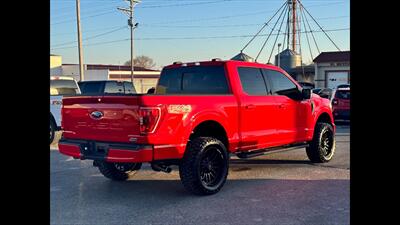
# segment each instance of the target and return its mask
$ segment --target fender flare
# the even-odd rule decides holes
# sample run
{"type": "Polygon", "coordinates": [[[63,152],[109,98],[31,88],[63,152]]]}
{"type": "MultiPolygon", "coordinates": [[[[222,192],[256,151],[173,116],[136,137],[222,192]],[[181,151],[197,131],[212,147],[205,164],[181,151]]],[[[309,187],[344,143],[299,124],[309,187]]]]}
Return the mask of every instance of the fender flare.
{"type": "Polygon", "coordinates": [[[197,126],[206,121],[213,121],[221,125],[223,129],[224,129],[229,140],[230,135],[229,130],[229,124],[227,120],[227,116],[220,112],[212,111],[202,111],[192,116],[190,119],[188,127],[185,132],[183,136],[183,140],[186,144],[192,132],[197,126]]]}

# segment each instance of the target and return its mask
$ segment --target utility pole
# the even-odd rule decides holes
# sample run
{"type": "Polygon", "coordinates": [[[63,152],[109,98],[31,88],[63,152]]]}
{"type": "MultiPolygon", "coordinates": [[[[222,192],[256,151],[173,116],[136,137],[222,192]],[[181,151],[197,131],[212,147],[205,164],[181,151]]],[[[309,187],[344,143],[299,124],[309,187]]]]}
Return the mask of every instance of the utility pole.
{"type": "Polygon", "coordinates": [[[76,0],[76,7],[77,21],[77,25],[78,43],[79,61],[79,65],[80,81],[84,81],[84,72],[83,57],[82,40],[81,30],[80,15],[80,0],[76,0]]]}
{"type": "Polygon", "coordinates": [[[134,7],[137,3],[141,3],[140,2],[139,0],[127,0],[125,1],[129,1],[130,5],[129,8],[124,8],[118,7],[117,9],[123,12],[129,16],[128,23],[129,27],[130,25],[131,33],[131,80],[133,87],[134,85],[134,29],[137,27],[138,23],[133,24],[133,19],[134,7]]]}

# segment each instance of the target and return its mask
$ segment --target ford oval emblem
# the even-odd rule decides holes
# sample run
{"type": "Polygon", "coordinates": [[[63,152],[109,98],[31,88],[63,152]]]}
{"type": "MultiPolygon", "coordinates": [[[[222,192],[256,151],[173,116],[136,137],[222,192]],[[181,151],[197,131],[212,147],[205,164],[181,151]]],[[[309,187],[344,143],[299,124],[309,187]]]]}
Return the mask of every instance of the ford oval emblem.
{"type": "Polygon", "coordinates": [[[99,111],[92,111],[94,112],[90,113],[90,117],[93,119],[96,119],[97,120],[102,118],[103,117],[103,113],[99,111]]]}

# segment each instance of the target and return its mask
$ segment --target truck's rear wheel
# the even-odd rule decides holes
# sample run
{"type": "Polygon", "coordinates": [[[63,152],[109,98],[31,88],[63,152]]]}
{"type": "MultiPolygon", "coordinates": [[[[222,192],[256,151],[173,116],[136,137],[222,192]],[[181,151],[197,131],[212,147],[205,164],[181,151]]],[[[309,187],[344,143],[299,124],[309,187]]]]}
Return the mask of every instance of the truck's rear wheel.
{"type": "Polygon", "coordinates": [[[325,123],[317,123],[314,132],[313,140],[310,142],[310,146],[306,148],[307,155],[311,162],[316,163],[322,163],[327,162],[331,160],[335,152],[335,137],[332,125],[325,123]]]}
{"type": "Polygon", "coordinates": [[[96,164],[98,167],[100,172],[106,177],[113,180],[122,181],[128,179],[130,171],[140,170],[142,163],[114,163],[102,161],[97,161],[96,164]]]}
{"type": "Polygon", "coordinates": [[[52,120],[50,118],[50,144],[52,144],[54,140],[55,134],[56,126],[52,120]]]}
{"type": "Polygon", "coordinates": [[[223,186],[227,178],[229,166],[229,156],[223,143],[217,139],[209,137],[198,137],[188,143],[188,147],[185,153],[179,168],[179,172],[182,184],[190,192],[197,195],[209,195],[217,193],[223,186]]]}

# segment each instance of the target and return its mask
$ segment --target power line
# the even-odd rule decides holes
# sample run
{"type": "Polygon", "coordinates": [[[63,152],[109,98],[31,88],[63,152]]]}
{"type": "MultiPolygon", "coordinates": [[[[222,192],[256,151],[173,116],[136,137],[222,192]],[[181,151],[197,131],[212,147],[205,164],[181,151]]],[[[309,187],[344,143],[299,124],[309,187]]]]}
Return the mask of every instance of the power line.
{"type": "MultiPolygon", "coordinates": [[[[165,21],[156,23],[148,24],[146,25],[156,25],[169,24],[180,23],[191,22],[202,21],[227,19],[232,18],[249,16],[261,14],[264,14],[268,12],[275,12],[275,10],[266,10],[262,11],[247,13],[231,15],[214,17],[203,18],[195,19],[178,20],[170,21],[165,21]]],[[[345,2],[337,2],[335,3],[330,3],[314,5],[308,6],[311,7],[316,7],[332,5],[344,3],[345,2]]]]}
{"type": "MultiPolygon", "coordinates": [[[[108,34],[116,32],[125,28],[127,27],[125,26],[121,27],[120,27],[116,29],[99,34],[92,36],[88,37],[82,40],[88,40],[103,36],[107,35],[108,34]]],[[[70,44],[78,42],[76,41],[69,41],[71,42],[67,42],[59,44],[53,45],[53,47],[61,46],[70,44]]]]}
{"type": "Polygon", "coordinates": [[[336,44],[331,38],[324,30],[315,19],[308,11],[306,8],[305,9],[303,5],[299,0],[297,1],[301,4],[300,5],[307,13],[313,20],[323,32],[333,44],[339,51],[341,51],[339,47],[336,44]]]}
{"type": "MultiPolygon", "coordinates": [[[[147,24],[147,26],[153,26],[159,24],[159,25],[164,24],[182,23],[189,22],[203,21],[214,20],[220,20],[238,17],[250,16],[254,15],[263,14],[267,12],[275,12],[271,10],[266,10],[268,11],[262,11],[250,13],[239,14],[227,16],[214,17],[204,18],[197,19],[183,20],[168,21],[151,24],[147,24]]],[[[84,17],[81,18],[83,19],[91,18],[110,14],[116,12],[114,9],[113,10],[105,11],[102,13],[100,13],[84,17]]],[[[331,3],[330,3],[314,5],[308,6],[311,7],[315,7],[333,5],[345,3],[346,2],[333,2],[331,3]]],[[[70,19],[68,20],[60,21],[55,23],[51,23],[50,25],[54,25],[72,22],[76,21],[74,19],[70,19]]],[[[152,6],[151,8],[157,8],[156,6],[152,6]]],[[[225,1],[233,1],[231,0],[222,0],[225,1]]],[[[221,2],[223,1],[218,1],[221,2]]]]}
{"type": "MultiPolygon", "coordinates": [[[[173,28],[211,28],[232,27],[241,27],[258,26],[266,24],[264,23],[252,23],[250,24],[235,24],[215,25],[175,25],[177,26],[171,25],[154,25],[140,24],[140,25],[142,29],[147,27],[147,28],[151,27],[160,28],[168,28],[166,29],[173,28]]],[[[111,29],[117,28],[120,26],[112,26],[112,27],[88,29],[85,29],[85,33],[87,33],[90,31],[110,30],[111,29]]],[[[64,32],[60,33],[56,33],[49,35],[52,36],[63,36],[74,35],[77,33],[69,32],[64,32]]],[[[327,17],[315,18],[319,20],[336,19],[343,18],[347,18],[350,16],[338,16],[336,17],[327,17]]],[[[305,21],[300,21],[300,23],[305,23],[305,21]]]]}
{"type": "MultiPolygon", "coordinates": [[[[242,53],[248,46],[261,32],[268,24],[278,13],[282,8],[286,6],[286,3],[284,3],[276,12],[261,28],[249,41],[241,50],[242,53]]],[[[284,11],[283,9],[282,13],[284,11]]]]}
{"type": "Polygon", "coordinates": [[[156,8],[173,7],[187,6],[200,5],[211,4],[231,1],[233,0],[218,0],[220,1],[215,1],[201,2],[183,3],[179,4],[161,5],[154,5],[146,6],[136,7],[139,8],[143,9],[150,8],[156,8]]]}
{"type": "MultiPolygon", "coordinates": [[[[109,10],[102,13],[92,15],[88,16],[82,17],[84,19],[96,17],[108,14],[114,13],[115,12],[114,8],[113,10],[109,10]]],[[[54,25],[66,23],[73,22],[76,20],[74,19],[68,19],[70,20],[66,20],[50,24],[50,25],[54,25]]]]}
{"type": "MultiPolygon", "coordinates": [[[[270,37],[276,26],[278,22],[283,14],[287,9],[288,7],[286,3],[284,3],[284,7],[285,6],[282,11],[277,20],[272,28],[272,29],[268,36],[264,42],[260,50],[255,59],[256,62],[258,58],[265,46],[270,37]]],[[[259,35],[259,33],[257,33],[252,39],[251,41],[254,40],[257,35],[259,35]]],[[[250,42],[240,51],[242,52],[250,43],[250,42]]],[[[261,34],[260,36],[262,36],[261,34]]]]}
{"type": "Polygon", "coordinates": [[[320,53],[320,51],[314,35],[312,31],[312,29],[306,15],[303,10],[303,7],[300,7],[300,13],[302,13],[304,18],[305,18],[307,24],[309,29],[315,45],[317,49],[318,53],[320,53]]]}
{"type": "MultiPolygon", "coordinates": [[[[282,27],[283,23],[285,19],[286,14],[282,19],[280,26],[278,30],[278,34],[277,34],[273,45],[272,48],[270,55],[268,59],[268,63],[270,63],[270,59],[272,55],[274,49],[278,38],[282,27]]],[[[278,24],[279,20],[279,18],[277,22],[278,24]]],[[[271,33],[273,31],[272,29],[271,33]]]]}
{"type": "MultiPolygon", "coordinates": [[[[96,31],[105,30],[109,30],[121,27],[119,26],[114,26],[110,27],[105,27],[99,28],[89,29],[85,29],[85,33],[88,33],[88,31],[96,31]]],[[[51,36],[57,36],[70,35],[74,35],[77,33],[69,32],[64,32],[62,33],[57,33],[49,35],[51,36]]]]}
{"type": "MultiPolygon", "coordinates": [[[[308,33],[304,33],[306,34],[306,38],[310,54],[311,58],[311,62],[314,57],[313,56],[311,47],[308,35],[308,33]]],[[[304,29],[304,31],[307,31],[306,23],[304,23],[304,19],[301,7],[300,8],[300,16],[303,23],[302,22],[304,29]]]]}
{"type": "MultiPolygon", "coordinates": [[[[228,35],[224,36],[218,36],[188,37],[169,37],[139,38],[135,38],[135,40],[147,41],[158,40],[192,40],[213,39],[217,39],[238,38],[242,38],[251,37],[254,35],[228,35]]],[[[86,46],[90,46],[106,44],[111,43],[120,42],[129,40],[131,39],[120,39],[118,40],[108,41],[89,44],[83,45],[86,46]]],[[[350,28],[337,28],[339,29],[335,29],[325,30],[325,32],[332,32],[350,30],[350,28]]],[[[69,46],[71,47],[51,48],[51,50],[62,49],[74,48],[77,46],[69,46]]],[[[317,33],[323,31],[317,30],[315,31],[307,31],[309,32],[313,32],[317,33]]],[[[261,34],[258,36],[267,36],[267,34],[261,34]]],[[[277,33],[273,34],[270,35],[272,36],[277,35],[277,33]]],[[[282,35],[288,34],[286,33],[282,33],[282,35]]],[[[301,32],[305,34],[305,31],[301,32]]]]}

